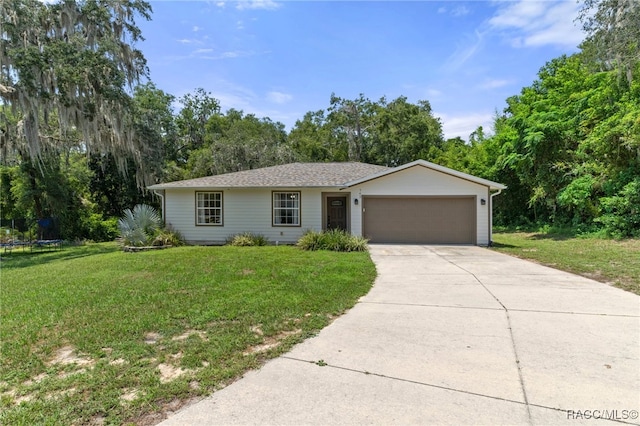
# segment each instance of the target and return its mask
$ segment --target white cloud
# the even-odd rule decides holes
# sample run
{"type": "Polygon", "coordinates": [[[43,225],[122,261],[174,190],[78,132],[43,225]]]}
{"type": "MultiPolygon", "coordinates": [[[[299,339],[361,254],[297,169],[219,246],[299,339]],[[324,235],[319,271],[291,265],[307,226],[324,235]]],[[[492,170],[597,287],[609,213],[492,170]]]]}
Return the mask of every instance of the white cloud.
{"type": "Polygon", "coordinates": [[[197,26],[193,26],[192,30],[193,32],[197,32],[201,30],[202,28],[197,26]]]}
{"type": "Polygon", "coordinates": [[[434,116],[440,117],[442,123],[443,131],[445,139],[459,137],[467,141],[469,137],[479,126],[482,126],[486,135],[492,127],[494,114],[485,113],[472,113],[464,115],[451,115],[434,113],[434,116]]]}
{"type": "Polygon", "coordinates": [[[281,92],[276,91],[272,91],[267,93],[267,100],[268,100],[273,103],[279,104],[283,104],[287,103],[293,99],[293,96],[289,94],[281,92]]]}
{"type": "Polygon", "coordinates": [[[277,9],[282,5],[272,0],[240,0],[237,4],[236,9],[241,10],[249,10],[253,9],[254,10],[258,9],[267,10],[273,10],[277,9]]]}
{"type": "Polygon", "coordinates": [[[216,1],[216,6],[222,8],[224,8],[226,4],[225,1],[218,1],[217,3],[216,1]]]}
{"type": "Polygon", "coordinates": [[[542,1],[520,0],[505,7],[499,8],[496,14],[488,21],[491,28],[502,32],[513,47],[531,47],[549,45],[554,45],[564,47],[575,47],[584,39],[584,34],[579,26],[575,21],[579,11],[579,2],[567,1],[542,1]]]}
{"type": "MultiPolygon", "coordinates": [[[[545,46],[549,45],[564,48],[576,48],[585,37],[579,25],[575,22],[581,6],[576,2],[569,0],[515,0],[513,1],[497,1],[493,3],[498,5],[496,12],[492,17],[475,30],[474,34],[464,34],[455,51],[445,62],[443,68],[448,71],[454,71],[460,68],[483,49],[485,38],[495,33],[499,34],[513,47],[517,48],[545,46]]],[[[464,6],[459,6],[449,12],[453,15],[456,11],[460,14],[470,13],[464,6]]]]}
{"type": "Polygon", "coordinates": [[[255,103],[258,98],[252,90],[224,79],[217,79],[212,86],[216,88],[214,95],[215,98],[219,100],[223,111],[232,108],[246,111],[251,110],[251,106],[255,103]]]}
{"type": "Polygon", "coordinates": [[[236,22],[236,29],[239,30],[243,30],[244,28],[244,24],[242,20],[240,20],[236,22]]]}
{"type": "Polygon", "coordinates": [[[463,5],[460,5],[450,9],[450,10],[443,6],[438,8],[437,13],[439,14],[443,14],[448,13],[452,16],[455,17],[459,17],[467,15],[472,11],[463,5]]]}
{"type": "Polygon", "coordinates": [[[245,51],[227,51],[220,54],[219,58],[224,59],[228,59],[242,57],[250,56],[254,53],[253,52],[245,51]]]}
{"type": "MultiPolygon", "coordinates": [[[[215,49],[211,48],[204,48],[200,49],[197,49],[185,55],[169,56],[165,57],[165,61],[173,62],[193,59],[208,60],[221,60],[252,56],[257,53],[253,51],[228,51],[219,53],[215,53],[215,49]]],[[[262,53],[268,53],[267,51],[262,53]]]]}
{"type": "Polygon", "coordinates": [[[500,79],[490,79],[479,85],[479,88],[485,90],[497,89],[498,88],[510,85],[512,81],[500,79]]]}
{"type": "Polygon", "coordinates": [[[479,51],[483,44],[485,33],[476,30],[473,36],[467,34],[466,39],[463,43],[459,44],[455,52],[445,61],[444,68],[448,70],[457,70],[479,51]]]}
{"type": "Polygon", "coordinates": [[[463,6],[458,6],[452,10],[451,13],[452,16],[457,17],[464,16],[470,13],[470,11],[467,7],[463,6]]]}
{"type": "Polygon", "coordinates": [[[178,39],[177,42],[184,44],[201,44],[201,41],[193,39],[178,39]]]}

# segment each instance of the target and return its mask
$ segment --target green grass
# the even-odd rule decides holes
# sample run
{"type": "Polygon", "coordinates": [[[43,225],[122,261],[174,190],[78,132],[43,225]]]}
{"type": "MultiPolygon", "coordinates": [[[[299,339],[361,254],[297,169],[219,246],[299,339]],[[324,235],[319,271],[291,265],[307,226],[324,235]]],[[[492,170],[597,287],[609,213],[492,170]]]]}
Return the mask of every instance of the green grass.
{"type": "Polygon", "coordinates": [[[174,409],[186,400],[215,391],[322,328],[369,290],[375,276],[375,268],[366,253],[307,252],[294,247],[183,247],[131,254],[119,252],[115,244],[96,244],[37,254],[16,252],[3,256],[0,275],[0,424],[84,424],[101,421],[105,424],[144,423],[169,407],[174,409]],[[161,374],[178,373],[172,380],[161,374]],[[77,358],[64,361],[64,355],[77,358]]]}
{"type": "Polygon", "coordinates": [[[496,232],[493,237],[495,250],[519,257],[532,260],[548,266],[582,275],[602,282],[606,282],[636,294],[640,295],[640,240],[636,239],[622,240],[616,240],[593,237],[579,237],[565,233],[496,232]]]}

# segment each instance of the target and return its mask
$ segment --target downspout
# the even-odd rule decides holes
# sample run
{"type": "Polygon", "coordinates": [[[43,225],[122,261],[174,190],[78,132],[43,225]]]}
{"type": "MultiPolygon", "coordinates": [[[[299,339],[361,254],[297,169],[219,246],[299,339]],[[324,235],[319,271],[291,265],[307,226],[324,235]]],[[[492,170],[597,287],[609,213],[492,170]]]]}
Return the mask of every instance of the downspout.
{"type": "Polygon", "coordinates": [[[162,190],[162,193],[158,192],[158,190],[153,190],[153,193],[161,198],[161,214],[162,220],[166,227],[165,218],[165,203],[164,190],[162,190]]]}
{"type": "Polygon", "coordinates": [[[489,248],[493,243],[492,239],[493,231],[493,197],[499,195],[502,191],[502,189],[498,189],[498,191],[494,193],[490,194],[489,218],[489,248]]]}

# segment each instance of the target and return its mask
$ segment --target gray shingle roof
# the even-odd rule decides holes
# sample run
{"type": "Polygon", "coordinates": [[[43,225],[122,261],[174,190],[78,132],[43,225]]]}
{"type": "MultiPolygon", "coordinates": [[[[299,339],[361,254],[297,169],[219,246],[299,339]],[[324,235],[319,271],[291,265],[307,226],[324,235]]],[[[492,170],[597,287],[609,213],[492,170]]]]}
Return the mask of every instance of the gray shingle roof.
{"type": "Polygon", "coordinates": [[[339,163],[295,163],[205,177],[187,180],[164,183],[150,186],[148,189],[189,188],[277,187],[339,187],[349,182],[382,172],[390,169],[384,166],[355,162],[341,162],[339,163]]]}

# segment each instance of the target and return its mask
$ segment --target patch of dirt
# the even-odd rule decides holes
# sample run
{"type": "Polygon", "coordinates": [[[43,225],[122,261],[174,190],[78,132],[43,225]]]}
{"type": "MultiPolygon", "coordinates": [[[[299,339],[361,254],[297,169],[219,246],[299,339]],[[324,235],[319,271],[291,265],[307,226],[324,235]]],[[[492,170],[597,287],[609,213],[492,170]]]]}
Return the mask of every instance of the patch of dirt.
{"type": "Polygon", "coordinates": [[[187,330],[183,333],[179,335],[172,338],[172,341],[182,341],[187,339],[192,335],[196,335],[202,339],[203,341],[207,341],[206,333],[204,331],[192,329],[188,329],[190,330],[187,330]]]}
{"type": "Polygon", "coordinates": [[[71,376],[81,374],[83,374],[87,372],[87,370],[83,368],[78,370],[67,372],[60,372],[57,377],[60,379],[64,379],[71,376]]]}
{"type": "Polygon", "coordinates": [[[598,270],[596,270],[592,272],[583,272],[582,275],[588,278],[598,281],[602,282],[606,282],[606,278],[602,275],[602,271],[598,270]]]}
{"type": "Polygon", "coordinates": [[[106,420],[106,418],[102,416],[98,415],[92,418],[91,418],[88,424],[90,426],[101,426],[105,424],[106,420]]]}
{"type": "Polygon", "coordinates": [[[149,332],[145,334],[145,343],[151,345],[155,344],[160,340],[162,336],[158,333],[154,332],[149,332]]]}
{"type": "Polygon", "coordinates": [[[33,394],[28,394],[17,396],[16,395],[17,391],[14,389],[10,389],[9,391],[1,393],[0,396],[7,396],[12,398],[14,405],[18,405],[23,402],[27,402],[32,401],[34,397],[33,394]]]}
{"type": "Polygon", "coordinates": [[[90,359],[78,356],[75,352],[73,347],[68,345],[63,347],[56,350],[53,357],[53,358],[46,364],[50,366],[56,364],[67,365],[71,364],[82,365],[92,365],[96,362],[90,359]]]}
{"type": "Polygon", "coordinates": [[[157,366],[160,372],[160,382],[165,383],[169,382],[183,375],[188,373],[189,371],[166,363],[162,363],[157,366]]]}
{"type": "Polygon", "coordinates": [[[264,333],[259,325],[256,325],[251,327],[251,331],[255,334],[259,336],[263,336],[264,333]]]}
{"type": "Polygon", "coordinates": [[[109,365],[114,365],[112,366],[118,365],[122,365],[126,363],[126,361],[124,359],[120,358],[117,359],[109,361],[109,365]]]}
{"type": "Polygon", "coordinates": [[[242,275],[250,275],[254,273],[255,273],[255,271],[250,269],[243,269],[242,271],[242,275]]]}
{"type": "Polygon", "coordinates": [[[50,400],[54,400],[60,398],[58,397],[63,397],[68,396],[73,394],[78,391],[75,387],[71,387],[73,388],[68,389],[50,392],[45,395],[45,399],[50,400]]]}
{"type": "Polygon", "coordinates": [[[184,407],[194,404],[202,400],[200,396],[182,400],[176,399],[163,405],[158,412],[147,413],[127,420],[124,424],[134,424],[137,426],[155,426],[184,407]]]}
{"type": "Polygon", "coordinates": [[[39,383],[43,380],[48,376],[46,372],[45,374],[44,372],[36,376],[23,382],[23,385],[26,386],[30,386],[34,384],[35,383],[39,383]]]}
{"type": "Polygon", "coordinates": [[[129,402],[133,401],[139,397],[140,393],[137,389],[123,389],[124,393],[120,396],[121,401],[125,402],[129,402]]]}
{"type": "Polygon", "coordinates": [[[271,349],[278,347],[285,338],[292,335],[300,334],[302,331],[301,329],[297,329],[292,331],[284,331],[274,336],[268,337],[262,344],[249,347],[246,351],[243,352],[243,355],[247,356],[256,353],[260,353],[265,352],[271,349]]]}

